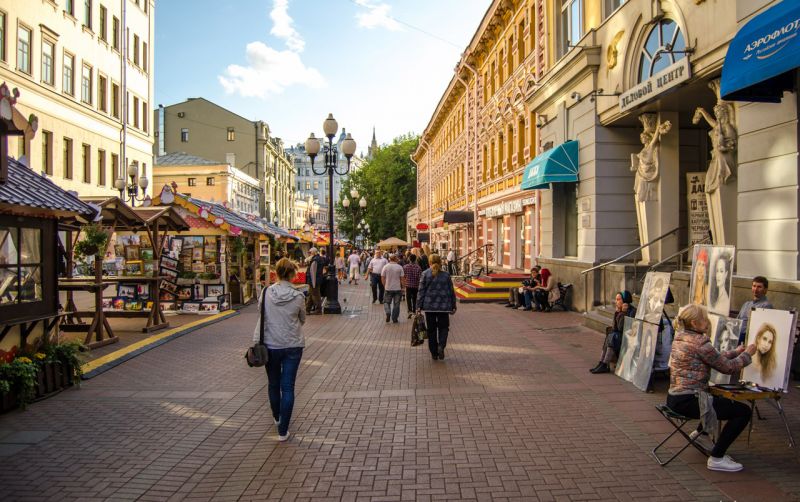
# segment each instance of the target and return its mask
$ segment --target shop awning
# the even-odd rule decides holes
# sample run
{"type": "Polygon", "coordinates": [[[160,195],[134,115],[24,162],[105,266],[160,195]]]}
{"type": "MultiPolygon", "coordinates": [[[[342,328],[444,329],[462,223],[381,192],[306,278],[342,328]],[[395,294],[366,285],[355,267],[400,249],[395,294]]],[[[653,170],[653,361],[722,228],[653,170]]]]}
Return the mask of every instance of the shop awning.
{"type": "Polygon", "coordinates": [[[448,224],[463,223],[474,223],[474,213],[471,211],[444,211],[443,221],[448,224]]]}
{"type": "Polygon", "coordinates": [[[794,81],[793,70],[800,67],[800,10],[800,3],[795,0],[782,0],[784,1],[752,19],[740,29],[729,45],[723,66],[721,82],[721,96],[723,100],[768,102],[780,102],[784,91],[792,89],[794,81]]]}
{"type": "Polygon", "coordinates": [[[579,166],[578,161],[578,140],[571,140],[542,153],[536,157],[526,166],[521,186],[521,190],[548,189],[553,182],[574,182],[578,181],[579,166]]]}

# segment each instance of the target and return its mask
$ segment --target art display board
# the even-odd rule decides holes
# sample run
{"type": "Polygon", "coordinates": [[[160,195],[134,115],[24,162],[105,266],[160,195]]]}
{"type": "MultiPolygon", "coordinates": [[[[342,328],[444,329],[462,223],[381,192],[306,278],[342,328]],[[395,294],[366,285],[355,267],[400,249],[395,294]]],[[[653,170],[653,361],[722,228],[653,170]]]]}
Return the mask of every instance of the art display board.
{"type": "Polygon", "coordinates": [[[646,390],[650,379],[658,336],[658,325],[648,323],[638,319],[626,317],[623,329],[621,348],[615,372],[617,376],[632,383],[638,388],[644,391],[646,390]]]}
{"type": "MultiPolygon", "coordinates": [[[[710,313],[709,314],[710,325],[708,335],[714,348],[721,353],[737,349],[739,333],[741,328],[742,320],[734,318],[730,318],[710,313]]],[[[732,379],[732,375],[727,375],[712,369],[710,375],[709,382],[715,384],[730,384],[732,379]]]]}
{"type": "Polygon", "coordinates": [[[752,363],[743,369],[740,379],[745,382],[751,382],[767,388],[784,391],[788,390],[790,368],[796,325],[796,312],[783,310],[755,308],[750,315],[745,345],[756,344],[756,352],[752,357],[752,363]]]}
{"type": "Polygon", "coordinates": [[[671,274],[666,272],[647,272],[644,283],[640,299],[640,304],[635,317],[640,320],[644,320],[650,323],[656,324],[660,323],[661,318],[667,294],[669,287],[671,274]]]}
{"type": "Polygon", "coordinates": [[[689,303],[705,305],[709,311],[724,316],[728,316],[730,312],[730,302],[732,289],[733,271],[735,252],[735,246],[694,245],[693,258],[689,289],[689,303]]]}

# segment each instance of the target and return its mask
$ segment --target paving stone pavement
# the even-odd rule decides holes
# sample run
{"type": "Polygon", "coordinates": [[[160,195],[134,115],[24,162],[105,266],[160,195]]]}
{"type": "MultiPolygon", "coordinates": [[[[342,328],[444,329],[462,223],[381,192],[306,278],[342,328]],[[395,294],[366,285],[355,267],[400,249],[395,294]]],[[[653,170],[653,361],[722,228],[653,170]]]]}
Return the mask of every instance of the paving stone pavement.
{"type": "MultiPolygon", "coordinates": [[[[757,422],[749,445],[741,437],[730,452],[747,467],[739,474],[707,472],[703,456],[689,449],[666,468],[659,467],[648,452],[671,429],[652,406],[665,400],[663,381],[656,394],[643,393],[612,375],[590,375],[587,370],[596,363],[603,337],[580,326],[581,316],[569,313],[531,313],[478,304],[462,305],[454,317],[445,361],[432,361],[426,346],[410,347],[410,324],[402,314],[400,324],[386,324],[382,306],[369,303],[368,286],[341,286],[345,316],[311,316],[305,328],[307,343],[298,379],[291,441],[279,444],[266,400],[264,370],[248,368],[242,358],[258,316],[255,307],[246,308],[240,315],[169,342],[53,398],[32,405],[28,411],[0,416],[0,492],[3,500],[515,500],[538,501],[575,500],[800,500],[800,471],[797,451],[787,448],[785,431],[773,410],[761,407],[766,420],[757,422]]],[[[791,426],[800,440],[800,406],[794,389],[785,400],[791,426]]]]}

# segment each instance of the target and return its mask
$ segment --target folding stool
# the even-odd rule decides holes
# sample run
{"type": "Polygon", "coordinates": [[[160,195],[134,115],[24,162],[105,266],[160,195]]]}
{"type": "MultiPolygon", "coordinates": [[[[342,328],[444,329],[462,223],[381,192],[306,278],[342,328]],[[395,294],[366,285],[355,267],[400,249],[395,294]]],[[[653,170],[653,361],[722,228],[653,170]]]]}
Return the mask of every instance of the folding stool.
{"type": "Polygon", "coordinates": [[[696,441],[702,436],[698,435],[693,439],[682,429],[686,424],[695,419],[682,415],[672,410],[665,404],[660,404],[655,406],[659,413],[676,429],[660,442],[651,452],[659,465],[664,466],[668,464],[687,448],[691,445],[706,456],[711,455],[709,451],[696,441]],[[686,439],[687,444],[665,461],[658,456],[657,451],[662,446],[677,433],[686,439]]]}

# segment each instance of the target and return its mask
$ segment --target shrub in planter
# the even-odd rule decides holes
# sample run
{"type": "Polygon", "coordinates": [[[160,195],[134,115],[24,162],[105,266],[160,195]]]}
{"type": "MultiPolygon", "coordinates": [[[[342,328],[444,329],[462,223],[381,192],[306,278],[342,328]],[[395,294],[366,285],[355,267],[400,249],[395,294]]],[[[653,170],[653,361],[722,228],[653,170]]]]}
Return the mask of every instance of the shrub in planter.
{"type": "Polygon", "coordinates": [[[87,349],[83,344],[77,341],[71,341],[48,346],[49,355],[52,360],[60,363],[60,371],[62,379],[62,385],[67,386],[75,383],[79,383],[82,372],[81,366],[83,357],[82,352],[87,349]]]}
{"type": "Polygon", "coordinates": [[[19,401],[24,409],[28,403],[32,401],[36,394],[38,367],[30,358],[22,356],[16,358],[10,363],[0,366],[1,379],[9,384],[10,389],[16,394],[19,401]]]}

